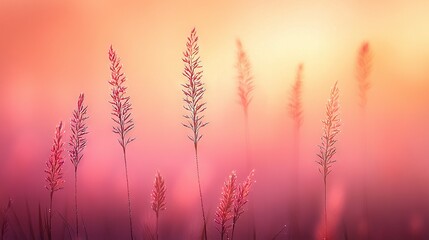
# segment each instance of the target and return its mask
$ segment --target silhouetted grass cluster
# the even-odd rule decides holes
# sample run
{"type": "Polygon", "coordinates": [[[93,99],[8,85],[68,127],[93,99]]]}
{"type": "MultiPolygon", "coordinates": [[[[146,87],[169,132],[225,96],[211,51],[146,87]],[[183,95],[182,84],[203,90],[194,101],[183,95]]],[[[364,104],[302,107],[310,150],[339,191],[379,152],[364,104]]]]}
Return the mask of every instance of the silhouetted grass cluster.
{"type": "MultiPolygon", "coordinates": [[[[199,45],[197,32],[194,27],[187,38],[186,45],[182,60],[184,65],[183,75],[186,79],[182,85],[183,105],[185,112],[183,126],[191,131],[188,137],[192,143],[195,156],[196,174],[196,181],[198,185],[200,205],[202,213],[202,239],[208,239],[209,218],[213,219],[218,230],[220,239],[234,239],[238,221],[246,209],[252,187],[254,183],[254,169],[243,182],[238,183],[236,172],[232,171],[224,183],[219,204],[213,218],[206,211],[204,205],[199,163],[198,146],[203,135],[201,131],[208,123],[204,118],[206,107],[204,96],[206,89],[203,82],[202,65],[200,59],[199,45]]],[[[116,137],[121,148],[125,171],[130,233],[130,238],[134,239],[138,234],[133,227],[133,219],[128,169],[127,146],[136,139],[130,136],[135,126],[131,113],[132,109],[131,99],[127,92],[126,79],[120,59],[111,45],[107,53],[110,63],[110,78],[108,82],[110,89],[111,118],[113,122],[112,130],[116,137]]],[[[62,189],[65,181],[63,175],[64,162],[63,158],[65,129],[63,123],[59,122],[55,130],[50,155],[46,163],[46,188],[49,193],[49,208],[45,209],[39,205],[38,212],[38,228],[33,226],[31,220],[29,225],[31,234],[35,239],[37,228],[40,239],[57,239],[53,235],[54,193],[62,189]]],[[[339,89],[336,81],[326,103],[325,118],[322,122],[323,130],[316,162],[323,178],[324,188],[324,223],[325,227],[324,238],[328,238],[327,181],[335,162],[337,136],[340,131],[339,101],[339,89]]],[[[83,158],[87,143],[88,127],[86,121],[88,117],[87,106],[84,102],[85,96],[82,92],[79,96],[77,103],[77,108],[73,110],[70,125],[69,147],[68,151],[70,159],[74,169],[74,189],[75,231],[69,231],[70,238],[77,239],[83,238],[79,231],[78,190],[78,166],[83,158]],[[70,232],[76,232],[73,237],[70,232]]],[[[246,147],[249,148],[248,112],[255,86],[250,61],[240,40],[237,40],[237,60],[236,67],[237,71],[238,93],[245,118],[246,132],[246,147]]],[[[302,84],[303,78],[303,64],[299,64],[287,107],[295,129],[299,131],[303,124],[302,84]]],[[[364,43],[359,51],[357,65],[357,79],[359,86],[360,105],[364,107],[367,101],[367,90],[371,87],[368,79],[371,68],[371,52],[369,48],[369,43],[364,43]]],[[[157,171],[150,197],[151,202],[150,208],[154,211],[156,218],[154,239],[160,239],[159,222],[160,213],[166,209],[167,188],[164,178],[157,171]]],[[[3,211],[0,215],[1,239],[5,237],[10,227],[8,223],[11,201],[3,211]]],[[[58,211],[56,211],[70,229],[73,228],[58,211]]],[[[274,238],[287,229],[285,225],[274,238]]],[[[249,153],[247,149],[247,159],[249,163],[249,153]]],[[[27,217],[31,218],[29,209],[27,217]]],[[[85,238],[87,233],[85,228],[85,238]]]]}

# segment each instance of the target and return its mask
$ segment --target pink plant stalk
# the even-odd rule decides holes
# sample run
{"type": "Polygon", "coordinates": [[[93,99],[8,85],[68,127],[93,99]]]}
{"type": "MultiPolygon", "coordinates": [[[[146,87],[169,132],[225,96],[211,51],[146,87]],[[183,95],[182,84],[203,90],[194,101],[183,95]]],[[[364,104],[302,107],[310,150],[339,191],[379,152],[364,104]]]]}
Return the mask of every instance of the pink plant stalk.
{"type": "Polygon", "coordinates": [[[158,240],[159,234],[158,228],[159,216],[160,211],[165,210],[166,208],[166,188],[164,180],[158,171],[155,177],[154,186],[153,190],[151,194],[151,207],[154,212],[155,212],[156,216],[156,240],[158,240]]]}
{"type": "Polygon", "coordinates": [[[237,61],[236,66],[238,73],[237,77],[238,81],[238,94],[240,98],[241,105],[242,105],[246,119],[248,115],[248,108],[250,104],[252,99],[251,94],[254,89],[253,77],[251,71],[251,65],[246,52],[245,52],[241,42],[238,38],[236,42],[237,48],[237,61]]]}
{"type": "Polygon", "coordinates": [[[252,186],[255,181],[254,180],[254,170],[252,170],[246,179],[243,183],[239,184],[236,190],[234,199],[233,208],[232,221],[232,225],[231,240],[234,238],[234,233],[237,222],[240,217],[244,212],[245,211],[244,207],[247,203],[249,201],[248,197],[252,186]]]}
{"type": "Polygon", "coordinates": [[[293,121],[294,121],[295,127],[298,131],[299,130],[302,124],[303,117],[302,116],[302,102],[301,98],[302,90],[302,79],[303,65],[302,63],[298,65],[295,81],[292,87],[292,90],[290,96],[290,101],[288,106],[289,108],[289,114],[293,121]]]}
{"type": "Polygon", "coordinates": [[[202,76],[202,72],[200,62],[198,40],[197,32],[194,27],[190,35],[187,39],[186,48],[185,52],[183,52],[184,56],[182,60],[185,64],[183,74],[187,79],[186,83],[182,84],[183,88],[182,91],[185,95],[184,99],[184,109],[188,112],[184,116],[186,122],[181,124],[185,127],[191,129],[193,135],[188,135],[188,138],[193,142],[194,146],[196,167],[198,184],[203,220],[203,233],[205,240],[207,237],[206,220],[202,194],[200,176],[198,156],[198,143],[201,139],[203,135],[199,131],[208,124],[208,123],[203,120],[204,116],[203,113],[206,109],[206,104],[203,100],[203,97],[205,90],[204,86],[201,80],[202,76]]]}
{"type": "Polygon", "coordinates": [[[245,138],[246,156],[248,168],[251,169],[250,155],[249,136],[249,128],[248,109],[250,104],[252,100],[252,96],[251,95],[254,88],[253,78],[252,73],[252,69],[249,58],[246,53],[240,40],[238,38],[236,42],[237,50],[237,61],[235,66],[238,73],[237,77],[238,83],[238,93],[243,111],[244,114],[245,138]]]}
{"type": "Polygon", "coordinates": [[[368,213],[367,182],[367,173],[366,169],[368,158],[366,148],[366,129],[365,125],[366,121],[366,115],[367,95],[371,85],[369,77],[371,73],[372,67],[372,54],[369,42],[363,42],[360,47],[358,51],[356,65],[356,79],[358,83],[359,90],[360,108],[362,129],[361,134],[361,156],[363,160],[362,166],[364,175],[363,184],[363,206],[364,210],[363,212],[367,222],[369,211],[368,213]]]}
{"type": "Polygon", "coordinates": [[[78,166],[80,162],[83,157],[83,150],[85,149],[87,142],[86,138],[87,132],[86,120],[88,119],[87,114],[87,106],[84,106],[84,95],[82,92],[79,96],[77,104],[77,109],[74,110],[70,125],[71,129],[71,135],[69,141],[70,150],[69,151],[70,160],[74,166],[75,180],[75,216],[76,232],[76,236],[79,237],[78,207],[78,195],[77,178],[78,166]]]}
{"type": "Polygon", "coordinates": [[[369,42],[363,42],[359,49],[358,54],[356,68],[356,78],[358,83],[359,89],[360,105],[364,110],[367,102],[367,93],[371,86],[369,79],[369,77],[371,73],[372,65],[372,55],[370,47],[369,42]]]}
{"type": "Polygon", "coordinates": [[[315,161],[320,166],[318,171],[322,174],[324,182],[324,205],[325,227],[325,239],[329,238],[328,237],[327,224],[327,201],[326,203],[327,195],[327,176],[331,173],[333,164],[337,161],[332,158],[336,153],[336,147],[335,145],[337,141],[336,137],[340,130],[339,105],[339,90],[336,82],[334,86],[331,91],[330,96],[326,108],[326,119],[322,121],[323,125],[323,134],[321,138],[322,142],[319,146],[320,151],[317,155],[319,159],[315,161]]]}
{"type": "Polygon", "coordinates": [[[294,123],[293,134],[293,155],[294,160],[291,166],[292,172],[291,176],[294,187],[290,189],[296,197],[292,201],[290,205],[291,209],[291,218],[296,220],[290,225],[292,225],[290,233],[293,238],[300,238],[299,219],[300,214],[299,211],[300,210],[299,205],[300,200],[299,198],[300,194],[299,190],[300,183],[299,179],[300,173],[300,129],[302,125],[303,120],[302,99],[302,89],[303,67],[302,63],[298,65],[296,73],[295,81],[292,87],[290,95],[288,108],[290,117],[294,123]]]}
{"type": "Polygon", "coordinates": [[[63,125],[61,121],[56,128],[52,147],[49,159],[46,163],[46,167],[45,172],[47,175],[45,179],[47,183],[46,188],[50,193],[50,205],[49,209],[48,230],[48,238],[52,240],[52,207],[54,192],[62,189],[65,181],[63,179],[62,167],[64,163],[62,155],[63,151],[63,142],[62,140],[64,133],[63,125]]]}
{"type": "Polygon", "coordinates": [[[220,203],[215,214],[215,223],[220,224],[220,229],[218,229],[221,235],[221,239],[223,240],[227,230],[232,226],[227,222],[233,218],[232,211],[235,196],[236,192],[236,174],[234,170],[225,182],[222,189],[220,203]]]}
{"type": "Polygon", "coordinates": [[[111,79],[108,83],[112,86],[110,95],[112,100],[108,102],[112,105],[113,110],[111,114],[113,115],[112,120],[114,121],[113,132],[118,135],[118,140],[120,145],[122,149],[125,168],[126,182],[127,187],[128,203],[128,207],[130,230],[131,239],[134,239],[133,234],[133,230],[130,193],[126,152],[126,146],[130,143],[135,139],[128,136],[130,131],[134,128],[134,124],[133,120],[131,116],[131,106],[130,97],[126,95],[126,89],[127,89],[124,85],[126,78],[122,71],[122,67],[120,60],[111,46],[109,50],[109,55],[111,75],[111,79]]]}

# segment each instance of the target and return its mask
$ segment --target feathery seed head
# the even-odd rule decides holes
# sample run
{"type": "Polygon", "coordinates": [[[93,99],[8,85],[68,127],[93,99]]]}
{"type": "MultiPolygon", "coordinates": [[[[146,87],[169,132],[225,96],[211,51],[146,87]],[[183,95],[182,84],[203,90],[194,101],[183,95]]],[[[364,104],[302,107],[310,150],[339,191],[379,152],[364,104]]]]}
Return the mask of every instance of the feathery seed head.
{"type": "Polygon", "coordinates": [[[290,117],[294,120],[295,124],[295,126],[299,129],[302,124],[302,103],[301,99],[302,89],[302,79],[303,65],[302,63],[298,65],[295,81],[292,87],[292,90],[290,96],[289,109],[289,113],[290,117]]]}
{"type": "Polygon", "coordinates": [[[334,86],[331,90],[330,96],[327,103],[326,108],[326,118],[322,121],[323,125],[323,133],[321,138],[322,142],[319,146],[320,151],[317,155],[319,159],[316,161],[320,166],[319,171],[323,176],[325,182],[327,177],[331,172],[331,166],[337,161],[332,159],[336,152],[335,144],[337,141],[336,137],[340,130],[339,105],[339,90],[336,82],[334,86]]]}
{"type": "Polygon", "coordinates": [[[166,188],[164,180],[160,174],[161,173],[157,172],[155,177],[153,190],[151,194],[151,207],[152,209],[156,214],[158,216],[160,211],[165,210],[166,208],[166,188]]]}
{"type": "Polygon", "coordinates": [[[245,205],[248,201],[248,196],[250,192],[252,186],[255,181],[254,178],[254,174],[255,170],[252,170],[249,174],[245,181],[238,185],[234,202],[233,211],[233,219],[234,225],[244,211],[244,207],[245,205]]]}
{"type": "Polygon", "coordinates": [[[64,132],[63,125],[61,121],[55,131],[53,143],[49,159],[46,163],[46,167],[45,172],[47,175],[45,179],[47,183],[46,188],[48,190],[52,193],[63,188],[64,181],[63,179],[62,166],[64,163],[62,155],[63,151],[63,144],[62,139],[64,132]]]}
{"type": "Polygon", "coordinates": [[[77,107],[73,112],[73,116],[70,123],[71,127],[71,135],[69,141],[69,145],[71,148],[69,151],[70,160],[74,165],[76,169],[78,165],[83,156],[83,151],[86,146],[87,142],[86,137],[87,131],[87,127],[85,121],[88,119],[87,114],[87,106],[84,106],[83,101],[84,103],[84,95],[85,94],[81,93],[78,98],[77,107]]]}
{"type": "Polygon", "coordinates": [[[371,51],[369,42],[363,42],[360,47],[358,51],[357,61],[356,66],[356,78],[358,82],[359,90],[360,104],[361,108],[366,106],[367,98],[367,91],[370,89],[371,85],[369,80],[369,76],[371,72],[372,68],[372,53],[371,51]]]}
{"type": "Polygon", "coordinates": [[[130,131],[134,128],[134,124],[133,120],[131,116],[131,112],[132,106],[131,107],[130,97],[126,95],[126,89],[127,89],[124,85],[126,78],[122,70],[122,66],[119,59],[116,54],[112,46],[110,46],[109,53],[110,66],[111,74],[111,80],[108,82],[111,86],[111,93],[110,95],[112,100],[108,102],[112,105],[112,120],[114,121],[113,132],[119,136],[118,140],[123,149],[129,144],[135,139],[127,136],[130,131]]]}
{"type": "Polygon", "coordinates": [[[243,110],[247,117],[248,111],[248,107],[252,99],[251,93],[254,89],[253,77],[251,71],[251,65],[247,55],[240,40],[238,38],[236,42],[237,48],[237,61],[236,66],[238,73],[237,77],[238,81],[238,93],[243,110]]]}
{"type": "Polygon", "coordinates": [[[183,87],[182,91],[185,95],[183,99],[184,103],[184,108],[188,113],[184,115],[185,121],[182,125],[187,128],[191,129],[193,135],[188,135],[189,139],[194,142],[195,148],[203,136],[200,132],[201,128],[205,127],[208,123],[203,120],[204,116],[203,113],[206,109],[206,102],[204,102],[203,98],[205,91],[204,85],[201,80],[202,76],[201,63],[199,55],[198,37],[195,28],[191,31],[191,35],[187,38],[186,49],[183,53],[184,57],[181,59],[184,63],[184,70],[182,74],[186,77],[187,81],[182,85],[183,87]]]}
{"type": "Polygon", "coordinates": [[[233,217],[232,212],[232,208],[234,203],[234,199],[236,190],[236,175],[235,171],[233,171],[225,182],[221,193],[220,203],[215,214],[215,222],[220,225],[220,229],[218,230],[222,233],[226,233],[225,232],[230,226],[231,225],[226,223],[233,217]]]}

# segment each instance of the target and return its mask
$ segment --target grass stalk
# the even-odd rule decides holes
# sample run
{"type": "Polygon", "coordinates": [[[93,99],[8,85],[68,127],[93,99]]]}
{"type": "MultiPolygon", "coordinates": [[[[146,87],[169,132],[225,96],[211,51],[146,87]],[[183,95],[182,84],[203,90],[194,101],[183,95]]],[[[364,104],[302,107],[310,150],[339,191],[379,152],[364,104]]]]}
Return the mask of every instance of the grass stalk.
{"type": "Polygon", "coordinates": [[[86,147],[87,143],[86,135],[88,134],[87,130],[86,121],[88,119],[87,114],[87,106],[84,106],[84,95],[82,92],[79,96],[77,103],[77,108],[73,112],[70,124],[71,132],[69,143],[70,148],[69,153],[70,159],[74,167],[74,185],[75,189],[74,194],[75,214],[76,236],[79,239],[79,222],[78,199],[78,166],[83,157],[83,151],[86,147]]]}
{"type": "Polygon", "coordinates": [[[225,235],[227,235],[227,230],[232,226],[227,222],[233,218],[232,211],[236,194],[236,174],[234,170],[225,182],[221,194],[221,200],[216,212],[215,222],[219,225],[218,231],[220,232],[220,236],[221,240],[223,240],[225,235]]]}
{"type": "MultiPolygon", "coordinates": [[[[240,39],[236,39],[237,55],[237,61],[235,66],[237,70],[238,93],[244,116],[245,145],[246,165],[246,170],[250,172],[252,168],[253,170],[253,165],[251,155],[250,138],[249,115],[249,106],[252,101],[252,93],[255,87],[253,80],[252,67],[248,56],[246,52],[240,39]]],[[[256,229],[255,218],[253,215],[253,202],[250,207],[251,209],[251,217],[252,231],[253,239],[256,239],[256,229]]]]}
{"type": "MultiPolygon", "coordinates": [[[[254,170],[252,170],[244,182],[243,182],[238,185],[235,193],[233,206],[232,211],[232,223],[231,240],[235,239],[234,238],[234,234],[238,220],[245,210],[244,206],[248,203],[249,199],[249,196],[251,188],[254,182],[254,170]]],[[[253,237],[255,238],[255,234],[253,237]]]]}
{"type": "Polygon", "coordinates": [[[153,211],[154,211],[156,215],[155,234],[155,239],[158,240],[159,238],[159,216],[160,212],[166,209],[166,188],[164,180],[158,171],[155,177],[155,178],[153,190],[151,194],[151,207],[153,211]]]}
{"type": "Polygon", "coordinates": [[[127,159],[126,148],[128,144],[135,140],[128,136],[130,132],[134,127],[134,123],[131,114],[132,105],[131,107],[130,97],[126,95],[126,91],[127,87],[123,86],[126,78],[122,70],[122,66],[119,57],[118,58],[112,46],[110,46],[109,53],[111,76],[109,83],[112,86],[110,95],[112,100],[108,102],[112,105],[112,120],[114,121],[113,132],[118,135],[118,141],[122,149],[125,170],[128,205],[128,210],[130,230],[130,236],[132,240],[134,239],[130,192],[129,183],[127,159]]]}
{"type": "Polygon", "coordinates": [[[291,209],[291,218],[293,222],[290,225],[290,232],[293,238],[300,238],[300,218],[299,220],[300,212],[300,205],[299,207],[300,199],[300,135],[300,131],[302,124],[303,120],[302,111],[302,89],[303,69],[304,65],[302,63],[297,66],[295,81],[292,86],[290,94],[288,107],[289,115],[292,120],[294,124],[293,131],[293,161],[291,166],[292,168],[292,194],[296,197],[292,200],[291,209]]]}
{"type": "Polygon", "coordinates": [[[184,57],[182,59],[184,66],[184,70],[182,74],[187,78],[186,82],[181,86],[183,87],[182,91],[185,95],[183,99],[184,103],[184,109],[188,112],[184,116],[186,122],[181,124],[185,127],[189,128],[193,133],[187,137],[193,142],[194,148],[197,178],[203,221],[203,231],[204,239],[207,239],[207,224],[201,186],[198,152],[198,143],[203,136],[199,131],[208,124],[208,123],[203,120],[204,116],[203,113],[206,109],[206,104],[203,100],[203,96],[205,91],[204,85],[201,80],[202,76],[201,63],[199,55],[199,49],[197,32],[196,32],[195,27],[191,32],[190,36],[187,38],[186,49],[183,53],[184,57]]]}
{"type": "Polygon", "coordinates": [[[356,79],[358,83],[359,91],[360,102],[359,103],[360,107],[361,123],[361,156],[364,163],[362,166],[363,168],[363,184],[362,188],[363,202],[363,208],[364,218],[367,222],[369,218],[368,201],[367,186],[368,178],[367,167],[368,159],[366,145],[366,118],[367,98],[368,92],[371,87],[370,77],[372,69],[372,53],[369,42],[364,41],[361,45],[358,51],[356,65],[356,79]]]}
{"type": "Polygon", "coordinates": [[[319,166],[319,171],[323,177],[324,185],[324,239],[328,239],[328,226],[327,222],[328,218],[327,207],[327,176],[331,173],[333,164],[337,161],[333,159],[333,158],[336,153],[336,148],[335,144],[337,141],[336,137],[340,130],[339,105],[339,90],[336,82],[334,86],[331,90],[330,96],[328,102],[326,106],[326,118],[322,121],[323,125],[323,133],[321,138],[322,142],[319,146],[320,151],[317,155],[319,159],[315,161],[319,166]]]}
{"type": "Polygon", "coordinates": [[[51,240],[52,238],[52,221],[53,211],[52,207],[53,203],[53,197],[55,192],[62,189],[65,181],[63,179],[62,167],[64,163],[62,155],[63,151],[63,143],[62,139],[64,134],[63,125],[61,121],[56,128],[53,143],[49,160],[46,162],[46,166],[45,173],[48,175],[45,179],[47,183],[46,188],[50,193],[50,197],[48,222],[47,226],[48,230],[48,239],[51,240]]]}
{"type": "Polygon", "coordinates": [[[236,40],[237,52],[237,61],[235,66],[237,70],[238,93],[244,116],[245,138],[245,151],[248,171],[253,168],[250,157],[250,151],[249,114],[249,106],[252,100],[252,94],[254,87],[251,64],[247,54],[244,49],[241,41],[238,39],[236,40]]]}

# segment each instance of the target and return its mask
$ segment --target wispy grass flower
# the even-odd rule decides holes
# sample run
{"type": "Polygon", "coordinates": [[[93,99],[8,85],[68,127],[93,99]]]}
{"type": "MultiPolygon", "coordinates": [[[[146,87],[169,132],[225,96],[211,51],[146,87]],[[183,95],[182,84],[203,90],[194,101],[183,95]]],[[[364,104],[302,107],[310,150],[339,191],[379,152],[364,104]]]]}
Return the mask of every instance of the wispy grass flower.
{"type": "Polygon", "coordinates": [[[254,178],[254,174],[255,170],[252,170],[248,176],[245,181],[238,185],[235,194],[233,206],[232,222],[232,226],[231,239],[235,238],[234,237],[234,233],[237,222],[240,217],[244,212],[245,210],[245,206],[248,202],[249,201],[248,197],[252,186],[255,181],[254,178]]]}
{"type": "Polygon", "coordinates": [[[304,66],[301,62],[297,67],[295,80],[292,86],[291,91],[289,97],[289,102],[288,107],[289,115],[292,120],[294,124],[293,133],[293,147],[292,151],[293,155],[293,160],[291,166],[292,173],[291,175],[292,183],[291,194],[295,196],[292,200],[290,205],[291,211],[291,219],[296,219],[292,223],[290,229],[290,233],[292,238],[300,238],[300,229],[299,225],[300,209],[299,205],[300,201],[300,191],[299,193],[300,185],[299,177],[300,175],[300,131],[303,121],[302,93],[303,77],[303,70],[304,66]]]}
{"type": "Polygon", "coordinates": [[[245,206],[249,201],[248,197],[252,186],[254,182],[254,170],[252,170],[246,179],[246,180],[239,184],[237,182],[237,177],[235,171],[232,172],[224,183],[221,194],[220,203],[215,214],[215,221],[219,226],[218,230],[221,235],[221,239],[224,239],[225,236],[229,239],[233,240],[235,228],[238,220],[245,210],[245,206]],[[229,230],[231,230],[231,235],[229,235],[229,230]]]}
{"type": "Polygon", "coordinates": [[[238,83],[238,93],[245,117],[247,118],[248,114],[248,108],[252,100],[251,94],[254,89],[253,77],[252,73],[252,69],[249,58],[248,58],[247,54],[244,49],[241,41],[238,39],[236,40],[237,52],[237,57],[236,68],[238,73],[237,77],[238,83]]]}
{"type": "Polygon", "coordinates": [[[367,93],[371,86],[371,84],[369,80],[369,77],[371,73],[372,67],[372,53],[371,51],[369,42],[363,42],[360,47],[358,53],[356,65],[356,77],[358,84],[359,88],[360,106],[364,109],[367,103],[367,93]]]}
{"type": "Polygon", "coordinates": [[[198,156],[198,143],[201,139],[203,135],[199,131],[208,124],[203,120],[204,116],[203,113],[206,109],[203,98],[205,90],[204,85],[201,79],[202,77],[202,68],[199,55],[199,49],[197,31],[196,33],[195,27],[191,32],[190,36],[187,38],[186,49],[183,53],[184,57],[182,59],[184,66],[183,74],[186,78],[186,82],[182,84],[183,88],[182,91],[185,95],[183,99],[184,103],[184,109],[188,112],[184,115],[185,121],[182,126],[190,129],[192,134],[187,136],[193,143],[194,147],[197,176],[199,191],[202,213],[203,221],[204,227],[203,225],[204,238],[207,239],[206,220],[202,194],[200,176],[198,156]]]}
{"type": "Polygon", "coordinates": [[[366,127],[366,107],[368,100],[367,98],[368,92],[371,86],[370,76],[372,69],[372,53],[369,42],[363,42],[359,48],[357,56],[356,67],[356,79],[358,83],[359,91],[359,100],[361,119],[361,157],[363,162],[362,166],[363,174],[363,187],[362,191],[363,197],[363,213],[367,222],[369,213],[368,208],[367,185],[368,178],[366,168],[369,157],[368,158],[366,145],[367,143],[366,139],[367,134],[366,127]]]}
{"type": "Polygon", "coordinates": [[[245,141],[246,154],[247,168],[251,169],[250,150],[249,124],[248,109],[250,104],[252,100],[252,93],[254,89],[254,85],[251,64],[247,54],[243,47],[242,42],[238,39],[236,40],[237,52],[237,61],[235,66],[237,70],[238,94],[243,111],[244,115],[245,141]]]}
{"type": "Polygon", "coordinates": [[[48,238],[52,240],[52,216],[53,210],[52,212],[53,197],[55,192],[63,188],[64,181],[63,176],[62,167],[64,163],[62,155],[63,151],[63,139],[64,131],[62,122],[60,122],[55,131],[53,142],[49,159],[46,163],[46,167],[45,172],[47,175],[45,179],[47,183],[46,188],[50,193],[50,198],[48,226],[47,225],[48,231],[48,238]]]}
{"type": "Polygon", "coordinates": [[[302,124],[303,119],[302,112],[303,112],[302,107],[302,101],[301,97],[302,93],[302,84],[303,64],[299,64],[297,70],[294,84],[293,85],[291,90],[288,108],[289,112],[289,116],[291,117],[294,122],[295,126],[295,128],[299,130],[302,124]]]}
{"type": "Polygon", "coordinates": [[[134,239],[133,230],[131,204],[127,163],[126,150],[127,145],[132,142],[134,138],[129,137],[129,133],[134,127],[134,123],[130,113],[132,108],[129,95],[127,97],[127,89],[124,85],[126,78],[122,70],[122,66],[119,57],[118,58],[112,46],[109,48],[109,55],[111,75],[111,80],[108,82],[111,86],[111,101],[108,102],[112,105],[112,120],[114,121],[113,132],[118,135],[118,141],[122,149],[125,168],[126,182],[127,187],[129,219],[131,239],[134,239]]]}
{"type": "Polygon", "coordinates": [[[156,239],[158,240],[159,233],[158,229],[159,215],[160,211],[162,211],[166,209],[166,188],[164,180],[160,174],[158,171],[155,177],[154,186],[151,195],[151,207],[154,212],[155,212],[156,216],[156,239]]]}
{"type": "Polygon", "coordinates": [[[324,205],[325,227],[325,239],[329,238],[328,237],[327,228],[327,205],[326,201],[327,197],[327,176],[331,173],[333,164],[337,161],[333,158],[336,153],[336,149],[337,135],[340,131],[339,104],[339,90],[336,82],[334,86],[331,90],[330,96],[327,104],[325,113],[327,117],[322,121],[323,125],[323,133],[321,139],[321,145],[319,145],[319,152],[317,155],[319,159],[315,161],[319,166],[319,172],[322,174],[324,182],[324,205]]]}
{"type": "Polygon", "coordinates": [[[234,202],[236,191],[236,174],[234,170],[225,182],[221,194],[220,203],[215,214],[215,221],[219,226],[219,231],[221,235],[221,239],[223,240],[225,235],[227,231],[231,226],[229,222],[233,217],[232,210],[234,202]]]}
{"type": "Polygon", "coordinates": [[[78,166],[80,162],[83,157],[83,151],[87,145],[87,141],[86,136],[88,132],[87,131],[86,120],[88,119],[87,114],[87,106],[84,105],[84,95],[82,92],[79,96],[77,104],[77,109],[74,110],[70,125],[71,131],[69,142],[70,149],[69,152],[70,160],[74,166],[75,180],[75,216],[76,232],[76,236],[79,237],[78,204],[78,195],[77,178],[78,166]]]}

